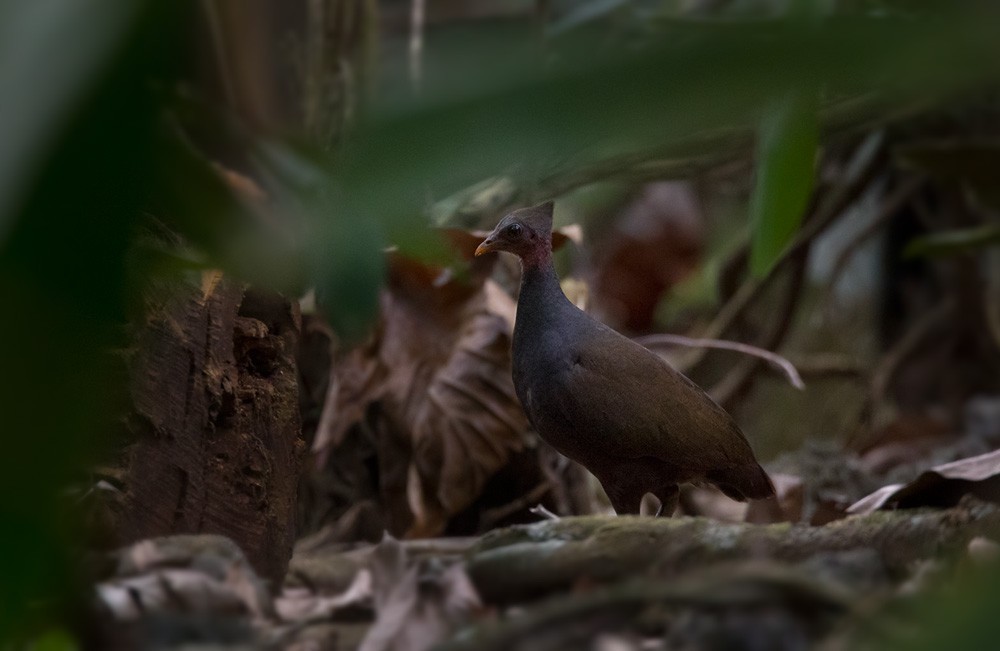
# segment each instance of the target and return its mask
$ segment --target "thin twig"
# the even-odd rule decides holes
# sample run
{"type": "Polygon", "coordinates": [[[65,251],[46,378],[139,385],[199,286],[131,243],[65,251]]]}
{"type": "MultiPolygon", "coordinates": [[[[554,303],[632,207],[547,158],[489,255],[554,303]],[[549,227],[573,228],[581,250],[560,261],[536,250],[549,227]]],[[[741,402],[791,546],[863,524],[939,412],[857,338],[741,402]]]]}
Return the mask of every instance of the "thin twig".
{"type": "Polygon", "coordinates": [[[954,312],[955,302],[950,299],[946,299],[935,308],[925,313],[915,321],[905,333],[885,355],[872,375],[870,400],[874,403],[882,402],[890,384],[904,362],[911,357],[934,331],[935,327],[954,312]]]}
{"type": "Polygon", "coordinates": [[[680,346],[710,348],[734,351],[762,359],[769,362],[782,371],[791,385],[800,390],[806,389],[800,374],[793,364],[786,358],[774,352],[744,343],[725,340],[692,338],[680,335],[668,334],[656,334],[637,338],[637,342],[648,348],[654,348],[662,346],[680,346]]]}
{"type": "MultiPolygon", "coordinates": [[[[795,259],[795,267],[789,272],[789,283],[783,294],[781,303],[775,311],[776,317],[771,320],[771,327],[762,344],[766,349],[775,349],[780,347],[791,328],[803,285],[810,247],[808,244],[800,250],[795,259]]],[[[759,360],[752,360],[730,372],[722,381],[712,388],[711,394],[721,404],[728,407],[732,402],[748,390],[760,366],[759,360]]]]}
{"type": "Polygon", "coordinates": [[[542,504],[538,504],[530,509],[529,508],[530,513],[542,517],[543,519],[554,520],[558,520],[561,518],[557,514],[553,513],[549,510],[542,504]]]}
{"type": "Polygon", "coordinates": [[[792,361],[802,377],[821,378],[833,376],[840,376],[857,377],[865,374],[865,367],[856,360],[848,356],[835,353],[820,353],[792,361]]]}
{"type": "Polygon", "coordinates": [[[903,335],[885,354],[873,372],[868,396],[858,413],[856,424],[850,429],[851,433],[845,443],[845,447],[858,449],[859,444],[857,439],[865,422],[875,413],[877,405],[883,401],[890,385],[904,362],[912,356],[935,330],[938,325],[952,314],[955,308],[955,300],[947,299],[914,321],[903,335]]]}
{"type": "Polygon", "coordinates": [[[553,489],[549,480],[544,480],[522,496],[506,504],[483,511],[480,517],[479,529],[484,532],[494,528],[496,524],[513,515],[533,505],[539,505],[540,500],[553,489]]]}

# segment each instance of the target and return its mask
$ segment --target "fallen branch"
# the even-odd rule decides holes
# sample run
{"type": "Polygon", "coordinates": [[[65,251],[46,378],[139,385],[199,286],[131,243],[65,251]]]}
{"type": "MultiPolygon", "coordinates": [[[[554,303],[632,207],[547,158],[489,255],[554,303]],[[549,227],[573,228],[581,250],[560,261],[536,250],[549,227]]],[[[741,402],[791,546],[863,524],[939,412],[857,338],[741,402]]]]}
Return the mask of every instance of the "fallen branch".
{"type": "Polygon", "coordinates": [[[582,579],[606,585],[640,575],[668,579],[693,568],[749,559],[764,559],[792,563],[804,562],[825,554],[851,552],[875,553],[874,559],[889,576],[904,577],[920,560],[946,557],[949,552],[959,552],[977,535],[995,536],[1000,527],[1000,507],[967,497],[955,508],[943,510],[902,510],[851,517],[820,527],[723,523],[703,518],[608,517],[604,516],[574,517],[499,530],[484,536],[467,557],[469,574],[486,603],[516,603],[568,589],[582,579]]]}
{"type": "Polygon", "coordinates": [[[770,628],[772,639],[763,638],[761,628],[754,628],[756,642],[763,648],[781,648],[789,630],[805,633],[813,642],[822,639],[842,617],[855,611],[856,599],[844,591],[829,588],[805,573],[772,566],[725,567],[719,571],[696,573],[677,582],[665,583],[643,578],[609,588],[570,594],[527,609],[518,616],[488,623],[436,648],[441,651],[555,651],[570,648],[588,648],[590,642],[604,635],[614,639],[617,632],[625,639],[639,631],[650,639],[672,634],[673,640],[687,642],[678,648],[724,648],[717,643],[724,622],[731,625],[735,613],[790,612],[783,628],[770,628]],[[701,616],[700,622],[712,621],[713,626],[690,626],[695,613],[701,616]]]}

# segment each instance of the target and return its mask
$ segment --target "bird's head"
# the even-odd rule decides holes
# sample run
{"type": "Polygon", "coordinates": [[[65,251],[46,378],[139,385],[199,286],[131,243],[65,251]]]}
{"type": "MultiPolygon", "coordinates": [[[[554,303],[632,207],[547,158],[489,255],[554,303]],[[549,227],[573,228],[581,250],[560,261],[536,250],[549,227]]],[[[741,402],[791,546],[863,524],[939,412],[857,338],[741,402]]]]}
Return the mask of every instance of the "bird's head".
{"type": "Polygon", "coordinates": [[[553,208],[553,201],[548,201],[538,205],[513,211],[504,217],[476,250],[475,256],[494,251],[503,251],[517,255],[526,263],[544,259],[551,255],[551,239],[553,208]]]}

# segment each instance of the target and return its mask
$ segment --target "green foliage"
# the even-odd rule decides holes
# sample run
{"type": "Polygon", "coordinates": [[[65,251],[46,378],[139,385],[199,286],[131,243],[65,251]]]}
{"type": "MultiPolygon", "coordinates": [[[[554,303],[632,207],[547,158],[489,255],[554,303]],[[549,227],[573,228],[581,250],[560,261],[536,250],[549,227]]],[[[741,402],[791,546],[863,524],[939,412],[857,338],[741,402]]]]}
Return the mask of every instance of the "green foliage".
{"type": "Polygon", "coordinates": [[[36,639],[33,642],[29,647],[29,651],[75,651],[79,648],[75,641],[66,631],[59,629],[54,629],[45,632],[36,639]]]}
{"type": "Polygon", "coordinates": [[[44,166],[44,157],[86,105],[89,95],[119,60],[122,45],[136,27],[143,3],[130,0],[82,0],[78,2],[5,2],[0,8],[0,40],[3,44],[4,65],[0,65],[0,92],[4,106],[0,129],[0,204],[0,238],[7,234],[35,176],[44,166]]]}
{"type": "MultiPolygon", "coordinates": [[[[757,117],[787,96],[789,88],[822,88],[825,97],[855,97],[877,88],[879,97],[890,104],[934,97],[996,74],[995,40],[987,34],[980,17],[946,15],[926,19],[852,16],[805,23],[778,21],[662,22],[656,36],[637,47],[599,47],[590,33],[569,32],[542,55],[533,39],[511,37],[498,44],[474,30],[439,35],[428,58],[425,89],[417,96],[386,93],[367,112],[343,152],[341,175],[347,200],[377,222],[393,223],[422,206],[493,176],[506,175],[524,192],[524,204],[548,195],[544,180],[568,169],[584,169],[632,152],[664,149],[695,134],[733,127],[751,128],[757,117]]],[[[808,125],[808,94],[780,112],[771,139],[790,144],[775,149],[778,160],[804,160],[815,128],[808,125]],[[789,129],[809,140],[786,156],[780,155],[797,143],[789,129]]],[[[783,165],[796,175],[787,179],[765,165],[766,187],[797,184],[811,166],[783,165]]],[[[800,197],[809,191],[778,187],[765,195],[791,215],[795,201],[780,201],[782,190],[800,197]]],[[[777,220],[784,228],[762,242],[778,242],[789,218],[777,220]]]]}
{"type": "Polygon", "coordinates": [[[1000,634],[1000,621],[996,616],[996,606],[1000,593],[1000,568],[994,565],[962,568],[958,578],[937,586],[912,601],[899,604],[889,612],[881,615],[881,619],[895,619],[902,625],[881,627],[871,632],[856,648],[875,649],[890,651],[935,651],[942,648],[952,648],[967,651],[987,651],[995,648],[1000,634]],[[905,622],[919,622],[918,628],[905,622]]]}
{"type": "Polygon", "coordinates": [[[984,247],[1000,244],[1000,226],[989,224],[973,228],[935,233],[915,239],[908,243],[904,251],[904,257],[939,256],[972,252],[984,247]]]}
{"type": "Polygon", "coordinates": [[[169,16],[152,14],[145,3],[130,0],[54,1],[4,3],[0,22],[5,50],[0,82],[4,98],[0,135],[5,144],[0,159],[0,290],[5,310],[0,326],[4,380],[0,392],[4,449],[0,457],[0,519],[5,524],[0,550],[0,641],[50,615],[54,597],[66,597],[76,584],[65,552],[74,522],[73,510],[60,490],[90,462],[110,431],[118,407],[121,385],[113,381],[115,366],[111,355],[124,313],[124,258],[131,228],[152,170],[151,126],[158,107],[141,91],[149,74],[163,74],[163,34],[169,32],[169,16]]]}
{"type": "Polygon", "coordinates": [[[340,191],[334,182],[330,161],[319,151],[306,146],[271,141],[258,144],[255,157],[282,214],[301,224],[307,244],[302,252],[319,306],[338,335],[349,343],[358,341],[369,332],[378,308],[378,294],[384,275],[383,252],[385,237],[380,223],[369,216],[357,216],[348,211],[344,202],[338,200],[340,191]]]}
{"type": "Polygon", "coordinates": [[[765,116],[759,132],[757,178],[750,206],[750,222],[752,226],[752,238],[750,264],[752,273],[758,277],[766,275],[795,235],[801,222],[813,188],[815,162],[819,140],[819,129],[815,93],[806,91],[788,93],[765,116]]]}

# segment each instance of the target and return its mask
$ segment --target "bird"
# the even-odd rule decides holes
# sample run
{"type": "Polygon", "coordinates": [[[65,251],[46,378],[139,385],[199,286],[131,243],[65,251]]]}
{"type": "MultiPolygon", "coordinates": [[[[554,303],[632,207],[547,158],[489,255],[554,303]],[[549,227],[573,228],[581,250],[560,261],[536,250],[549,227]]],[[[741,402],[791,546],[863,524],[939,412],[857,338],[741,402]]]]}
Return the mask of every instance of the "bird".
{"type": "Polygon", "coordinates": [[[617,515],[638,514],[643,497],[650,492],[661,501],[658,515],[672,516],[677,503],[680,483],[713,484],[733,500],[764,499],[775,495],[772,481],[758,462],[749,443],[731,416],[697,385],[656,354],[579,309],[563,293],[552,259],[553,201],[507,213],[476,249],[475,256],[502,251],[519,256],[522,270],[511,352],[513,384],[533,430],[557,451],[584,466],[599,481],[617,515]]]}

